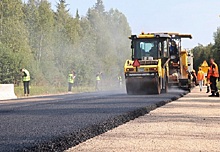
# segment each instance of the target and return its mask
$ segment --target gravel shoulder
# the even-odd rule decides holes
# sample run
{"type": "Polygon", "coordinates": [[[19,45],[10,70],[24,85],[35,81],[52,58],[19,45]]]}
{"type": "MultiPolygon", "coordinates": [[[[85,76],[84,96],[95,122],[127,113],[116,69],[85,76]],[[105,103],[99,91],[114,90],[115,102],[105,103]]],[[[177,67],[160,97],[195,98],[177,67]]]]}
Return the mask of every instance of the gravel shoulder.
{"type": "Polygon", "coordinates": [[[86,141],[66,151],[67,152],[112,152],[145,151],[168,151],[172,152],[181,151],[193,152],[198,151],[220,151],[220,98],[216,97],[209,97],[205,92],[205,87],[201,93],[197,87],[192,90],[192,92],[179,99],[154,110],[147,114],[109,131],[86,141]]]}

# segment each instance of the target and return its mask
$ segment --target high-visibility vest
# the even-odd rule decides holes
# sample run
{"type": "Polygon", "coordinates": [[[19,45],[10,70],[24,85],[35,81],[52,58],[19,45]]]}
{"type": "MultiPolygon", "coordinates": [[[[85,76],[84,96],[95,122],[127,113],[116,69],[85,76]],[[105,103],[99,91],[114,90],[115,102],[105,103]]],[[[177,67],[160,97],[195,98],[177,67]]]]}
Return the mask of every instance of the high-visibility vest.
{"type": "Polygon", "coordinates": [[[97,81],[100,81],[101,79],[99,75],[97,75],[96,78],[97,81]]]}
{"type": "Polygon", "coordinates": [[[23,81],[30,81],[30,74],[28,70],[24,69],[23,68],[23,72],[26,74],[23,76],[23,81]]]}
{"type": "Polygon", "coordinates": [[[120,76],[118,76],[119,83],[120,82],[122,81],[122,77],[120,76]]]}
{"type": "Polygon", "coordinates": [[[218,67],[216,63],[213,63],[212,65],[211,64],[208,72],[208,76],[206,77],[210,78],[211,76],[216,77],[218,78],[219,76],[218,67]],[[213,67],[212,67],[214,64],[215,66],[214,70],[213,71],[213,67]]]}
{"type": "Polygon", "coordinates": [[[70,83],[74,83],[73,74],[69,74],[68,79],[69,84],[70,83]]]}
{"type": "Polygon", "coordinates": [[[197,80],[200,81],[204,80],[204,72],[200,70],[199,69],[197,76],[197,80]]]}

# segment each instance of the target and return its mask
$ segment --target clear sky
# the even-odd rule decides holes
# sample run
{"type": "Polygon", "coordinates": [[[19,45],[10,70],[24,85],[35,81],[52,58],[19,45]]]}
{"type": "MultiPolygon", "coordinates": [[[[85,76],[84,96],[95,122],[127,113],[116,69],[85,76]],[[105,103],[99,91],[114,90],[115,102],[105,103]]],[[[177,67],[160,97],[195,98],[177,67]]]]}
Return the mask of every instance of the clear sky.
{"type": "MultiPolygon", "coordinates": [[[[103,0],[106,11],[107,11],[111,8],[117,9],[123,13],[127,18],[133,34],[138,34],[143,31],[146,32],[160,32],[167,31],[185,33],[189,33],[193,35],[193,40],[184,40],[183,44],[185,48],[193,48],[199,44],[206,45],[213,42],[213,33],[216,32],[218,27],[220,27],[220,0],[103,0]]],[[[74,16],[77,8],[78,8],[80,16],[85,16],[88,8],[93,7],[97,0],[66,0],[66,3],[70,5],[66,6],[70,9],[70,13],[74,16]]],[[[52,4],[53,10],[58,0],[47,0],[52,4]]]]}

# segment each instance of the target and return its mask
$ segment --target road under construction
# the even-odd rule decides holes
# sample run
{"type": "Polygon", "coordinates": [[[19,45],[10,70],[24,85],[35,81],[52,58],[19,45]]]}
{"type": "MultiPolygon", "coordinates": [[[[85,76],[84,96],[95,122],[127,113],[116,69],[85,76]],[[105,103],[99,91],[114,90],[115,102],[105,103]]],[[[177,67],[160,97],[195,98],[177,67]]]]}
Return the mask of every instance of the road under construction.
{"type": "Polygon", "coordinates": [[[121,90],[96,92],[76,94],[68,94],[31,97],[0,101],[0,112],[1,130],[0,151],[66,151],[64,150],[73,151],[139,151],[187,151],[191,148],[195,151],[210,151],[208,150],[218,151],[220,127],[219,124],[219,109],[220,105],[219,98],[215,97],[210,97],[205,93],[206,89],[199,93],[196,86],[191,92],[175,88],[169,89],[167,93],[163,93],[158,95],[127,95],[125,88],[121,90]]]}
{"type": "MultiPolygon", "coordinates": [[[[25,98],[12,99],[0,101],[0,126],[1,130],[0,151],[64,151],[68,152],[77,151],[89,151],[93,152],[114,151],[203,151],[219,151],[220,138],[220,113],[219,109],[220,105],[219,98],[215,97],[208,97],[204,89],[200,92],[195,84],[192,80],[193,62],[193,56],[190,50],[183,49],[181,42],[182,38],[192,38],[191,34],[182,34],[173,32],[161,33],[142,33],[139,35],[131,35],[131,59],[126,60],[124,66],[125,86],[111,91],[103,91],[73,94],[52,95],[44,96],[32,96],[25,98]],[[176,53],[172,55],[170,46],[173,42],[178,43],[176,53]],[[155,54],[150,53],[154,47],[155,54]]],[[[201,67],[207,69],[205,62],[201,67]]]]}
{"type": "Polygon", "coordinates": [[[167,151],[171,152],[184,151],[191,152],[200,151],[219,151],[220,139],[220,102],[219,98],[208,98],[205,89],[200,93],[198,86],[192,90],[192,92],[177,100],[167,104],[164,106],[152,111],[149,113],[105,133],[69,149],[65,152],[78,152],[76,151],[85,152],[89,151],[92,152],[113,152],[111,151],[120,152],[136,151],[141,152],[145,151],[152,152],[162,152],[167,151]]]}

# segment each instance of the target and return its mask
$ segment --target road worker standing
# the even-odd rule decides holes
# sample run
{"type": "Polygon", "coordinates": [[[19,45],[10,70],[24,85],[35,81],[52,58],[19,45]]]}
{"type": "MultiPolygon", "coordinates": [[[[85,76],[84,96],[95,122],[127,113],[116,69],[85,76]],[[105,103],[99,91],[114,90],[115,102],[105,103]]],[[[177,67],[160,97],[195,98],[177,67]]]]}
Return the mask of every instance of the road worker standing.
{"type": "Polygon", "coordinates": [[[74,71],[70,71],[70,72],[68,76],[68,92],[71,92],[74,82],[74,80],[76,76],[75,77],[75,72],[74,71]]]}
{"type": "Polygon", "coordinates": [[[197,80],[199,84],[200,90],[201,92],[202,90],[204,79],[204,73],[200,67],[199,70],[197,74],[197,80]]]}
{"type": "Polygon", "coordinates": [[[101,74],[103,73],[99,72],[96,74],[96,87],[95,88],[97,92],[98,90],[99,92],[100,88],[101,74]]]}
{"type": "Polygon", "coordinates": [[[217,81],[217,78],[219,81],[219,76],[218,65],[215,63],[213,58],[211,58],[210,61],[210,66],[207,78],[210,80],[211,93],[213,94],[209,95],[211,97],[215,96],[219,97],[219,94],[216,81],[217,81]]]}
{"type": "Polygon", "coordinates": [[[24,87],[24,96],[29,96],[30,92],[29,86],[30,80],[30,74],[28,70],[24,68],[20,69],[20,70],[22,73],[22,79],[24,87]]]}

